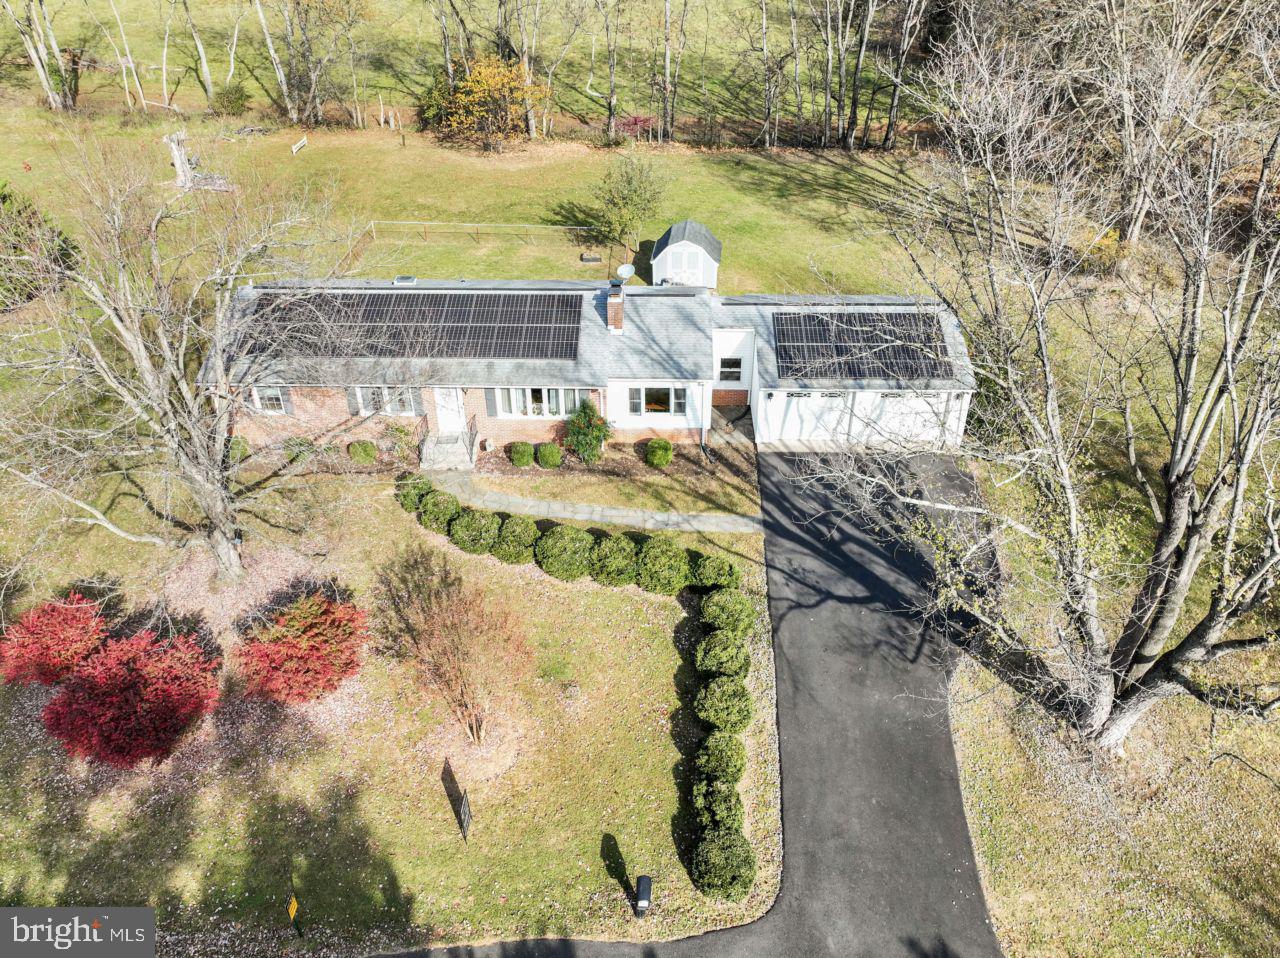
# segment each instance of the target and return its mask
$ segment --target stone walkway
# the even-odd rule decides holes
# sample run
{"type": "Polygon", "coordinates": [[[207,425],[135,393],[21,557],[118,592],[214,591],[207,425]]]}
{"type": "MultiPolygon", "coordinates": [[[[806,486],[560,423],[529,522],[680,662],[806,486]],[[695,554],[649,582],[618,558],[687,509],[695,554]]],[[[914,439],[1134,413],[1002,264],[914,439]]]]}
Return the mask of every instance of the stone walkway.
{"type": "Polygon", "coordinates": [[[484,489],[477,485],[468,472],[429,472],[435,486],[454,495],[467,504],[490,510],[522,514],[537,518],[566,519],[608,525],[619,525],[648,530],[672,530],[696,532],[740,533],[762,533],[763,527],[761,517],[718,513],[683,513],[656,511],[521,497],[484,489]]]}

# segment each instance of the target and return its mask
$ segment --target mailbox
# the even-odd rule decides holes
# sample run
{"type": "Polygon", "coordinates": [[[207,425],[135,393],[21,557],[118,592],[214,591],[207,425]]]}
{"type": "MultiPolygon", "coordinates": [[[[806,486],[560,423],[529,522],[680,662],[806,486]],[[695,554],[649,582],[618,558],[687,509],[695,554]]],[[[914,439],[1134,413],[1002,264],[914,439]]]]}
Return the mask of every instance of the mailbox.
{"type": "Polygon", "coordinates": [[[651,906],[651,878],[645,874],[637,877],[636,888],[635,913],[638,918],[643,918],[651,906]]]}

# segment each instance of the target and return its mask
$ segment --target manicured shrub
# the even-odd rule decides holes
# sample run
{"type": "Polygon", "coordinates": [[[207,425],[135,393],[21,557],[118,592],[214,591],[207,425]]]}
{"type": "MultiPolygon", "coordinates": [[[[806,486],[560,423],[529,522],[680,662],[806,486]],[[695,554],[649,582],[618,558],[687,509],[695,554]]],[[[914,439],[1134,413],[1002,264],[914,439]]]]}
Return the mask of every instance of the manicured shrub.
{"type": "Polygon", "coordinates": [[[590,399],[582,401],[567,422],[565,440],[567,446],[587,465],[591,465],[601,460],[604,444],[611,434],[608,424],[590,399]]]}
{"type": "Polygon", "coordinates": [[[665,469],[672,461],[674,453],[672,444],[667,439],[655,438],[647,443],[645,449],[645,461],[648,466],[658,469],[665,469]]]}
{"type": "Polygon", "coordinates": [[[352,462],[358,465],[372,465],[377,461],[378,453],[376,444],[369,440],[357,440],[348,444],[347,453],[352,462]]]}
{"type": "Polygon", "coordinates": [[[744,636],[732,633],[725,630],[717,630],[700,639],[695,648],[695,665],[700,671],[740,677],[745,676],[750,667],[750,653],[744,636]]]}
{"type": "Polygon", "coordinates": [[[402,508],[411,513],[417,513],[427,495],[432,492],[434,487],[432,481],[424,474],[413,472],[403,474],[397,478],[395,493],[398,502],[402,508]]]}
{"type": "Polygon", "coordinates": [[[755,610],[750,601],[743,593],[735,589],[721,588],[710,593],[701,600],[701,619],[709,628],[723,630],[737,636],[745,636],[750,632],[756,620],[755,610]]]}
{"type": "Polygon", "coordinates": [[[701,777],[695,782],[692,792],[693,806],[700,825],[707,829],[723,828],[736,830],[741,828],[745,819],[745,811],[736,783],[714,777],[701,777]]]}
{"type": "Polygon", "coordinates": [[[537,447],[536,457],[539,467],[546,469],[558,469],[562,463],[562,450],[560,446],[554,443],[542,443],[537,447]]]}
{"type": "Polygon", "coordinates": [[[534,448],[532,444],[528,442],[518,441],[511,443],[509,450],[509,456],[511,461],[515,466],[523,468],[532,465],[534,458],[534,448]]]}
{"type": "Polygon", "coordinates": [[[440,533],[447,533],[450,521],[460,512],[460,504],[456,497],[446,492],[438,490],[429,493],[422,499],[419,509],[419,521],[424,527],[440,533]]]}
{"type": "Polygon", "coordinates": [[[248,630],[236,652],[236,663],[245,680],[245,694],[284,703],[304,702],[332,692],[344,679],[358,672],[362,650],[368,638],[365,613],[352,604],[316,592],[300,598],[248,630]]]}
{"type": "Polygon", "coordinates": [[[490,552],[499,534],[500,520],[497,515],[489,511],[473,509],[464,509],[450,521],[449,536],[454,545],[466,552],[474,554],[485,554],[490,552]]]}
{"type": "Polygon", "coordinates": [[[181,635],[168,640],[146,630],[128,638],[109,641],[82,662],[68,676],[43,712],[44,727],[73,755],[92,758],[115,767],[128,768],[148,759],[159,760],[169,755],[183,734],[216,706],[219,693],[217,673],[221,660],[206,655],[191,636],[181,635]]]}
{"type": "Polygon", "coordinates": [[[535,558],[539,566],[550,575],[563,580],[575,580],[590,572],[594,538],[588,531],[568,526],[557,526],[540,537],[535,547],[535,558]]]}
{"type": "Polygon", "coordinates": [[[749,843],[739,829],[718,828],[707,832],[694,852],[692,867],[692,878],[696,888],[709,896],[738,902],[747,895],[754,883],[756,871],[755,856],[749,843]]]}
{"type": "Polygon", "coordinates": [[[725,732],[736,733],[745,730],[753,718],[753,706],[749,692],[740,678],[729,676],[720,676],[703,685],[695,699],[694,710],[698,717],[708,724],[725,732]]]}
{"type": "Polygon", "coordinates": [[[699,556],[694,564],[693,578],[696,585],[707,588],[737,588],[741,583],[741,569],[736,563],[724,556],[703,554],[699,556]]]}
{"type": "Polygon", "coordinates": [[[634,583],[636,576],[637,550],[634,541],[624,534],[610,534],[599,540],[595,545],[592,560],[592,577],[599,583],[611,586],[620,586],[634,583]]]}
{"type": "Polygon", "coordinates": [[[241,436],[234,436],[230,438],[227,448],[227,453],[228,459],[231,463],[236,464],[243,462],[249,457],[251,450],[249,444],[245,438],[241,436]]]}
{"type": "Polygon", "coordinates": [[[689,583],[690,573],[687,552],[671,535],[660,533],[647,540],[640,548],[637,563],[637,583],[647,591],[665,595],[675,595],[689,583]]]}
{"type": "Polygon", "coordinates": [[[718,730],[707,737],[695,757],[695,766],[702,775],[734,783],[740,781],[744,773],[747,759],[745,745],[738,735],[718,730]]]}
{"type": "Polygon", "coordinates": [[[101,645],[107,632],[98,604],[74,592],[64,599],[47,602],[28,611],[14,624],[7,629],[0,643],[0,674],[6,682],[52,684],[61,680],[101,645]]]}
{"type": "Polygon", "coordinates": [[[535,543],[539,540],[540,533],[534,520],[526,516],[512,515],[503,521],[497,538],[491,550],[493,555],[504,562],[512,564],[525,564],[533,561],[535,543]]]}

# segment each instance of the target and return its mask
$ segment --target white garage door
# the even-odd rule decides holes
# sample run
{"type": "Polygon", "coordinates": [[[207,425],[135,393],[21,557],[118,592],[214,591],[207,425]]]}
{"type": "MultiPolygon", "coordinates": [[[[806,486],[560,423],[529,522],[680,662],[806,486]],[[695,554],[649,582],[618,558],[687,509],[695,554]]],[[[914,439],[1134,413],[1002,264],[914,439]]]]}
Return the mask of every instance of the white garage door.
{"type": "Polygon", "coordinates": [[[831,443],[874,446],[899,444],[942,445],[946,437],[946,393],[868,393],[797,391],[775,396],[771,406],[772,442],[831,443]]]}

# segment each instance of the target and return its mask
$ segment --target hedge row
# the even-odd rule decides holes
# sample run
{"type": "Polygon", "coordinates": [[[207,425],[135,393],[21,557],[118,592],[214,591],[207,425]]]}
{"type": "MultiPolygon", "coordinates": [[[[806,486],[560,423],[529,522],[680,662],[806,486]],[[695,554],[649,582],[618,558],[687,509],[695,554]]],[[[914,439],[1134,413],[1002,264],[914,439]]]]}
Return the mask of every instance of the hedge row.
{"type": "MultiPolygon", "coordinates": [[[[693,882],[706,895],[737,901],[746,896],[755,882],[756,867],[754,852],[742,832],[746,812],[737,786],[746,768],[746,749],[739,735],[753,719],[753,703],[743,680],[751,666],[747,639],[755,620],[755,609],[739,588],[742,576],[737,564],[721,556],[691,555],[670,533],[657,533],[638,546],[630,536],[614,533],[597,539],[590,531],[559,524],[542,533],[531,518],[514,514],[504,519],[489,511],[461,507],[456,497],[433,488],[423,476],[405,476],[397,483],[397,500],[427,528],[447,534],[456,546],[472,554],[490,553],[506,563],[536,562],[545,573],[569,582],[589,576],[603,585],[618,586],[634,583],[651,592],[673,596],[692,584],[710,590],[701,600],[703,635],[695,649],[695,664],[705,680],[694,701],[694,712],[712,729],[695,758],[697,774],[691,798],[702,833],[693,857],[693,882]]],[[[512,444],[512,461],[526,466],[546,448],[512,444]]]]}
{"type": "Polygon", "coordinates": [[[736,901],[746,896],[755,882],[756,864],[753,850],[743,834],[744,809],[738,787],[746,767],[746,750],[739,734],[748,727],[753,717],[752,699],[744,681],[751,664],[747,640],[756,616],[749,599],[737,589],[737,568],[731,572],[721,569],[718,578],[735,584],[720,587],[702,597],[701,610],[703,635],[695,648],[695,664],[704,681],[695,698],[694,709],[699,718],[713,729],[694,758],[696,774],[692,792],[693,806],[703,832],[693,857],[692,877],[696,886],[705,894],[736,901]]]}

